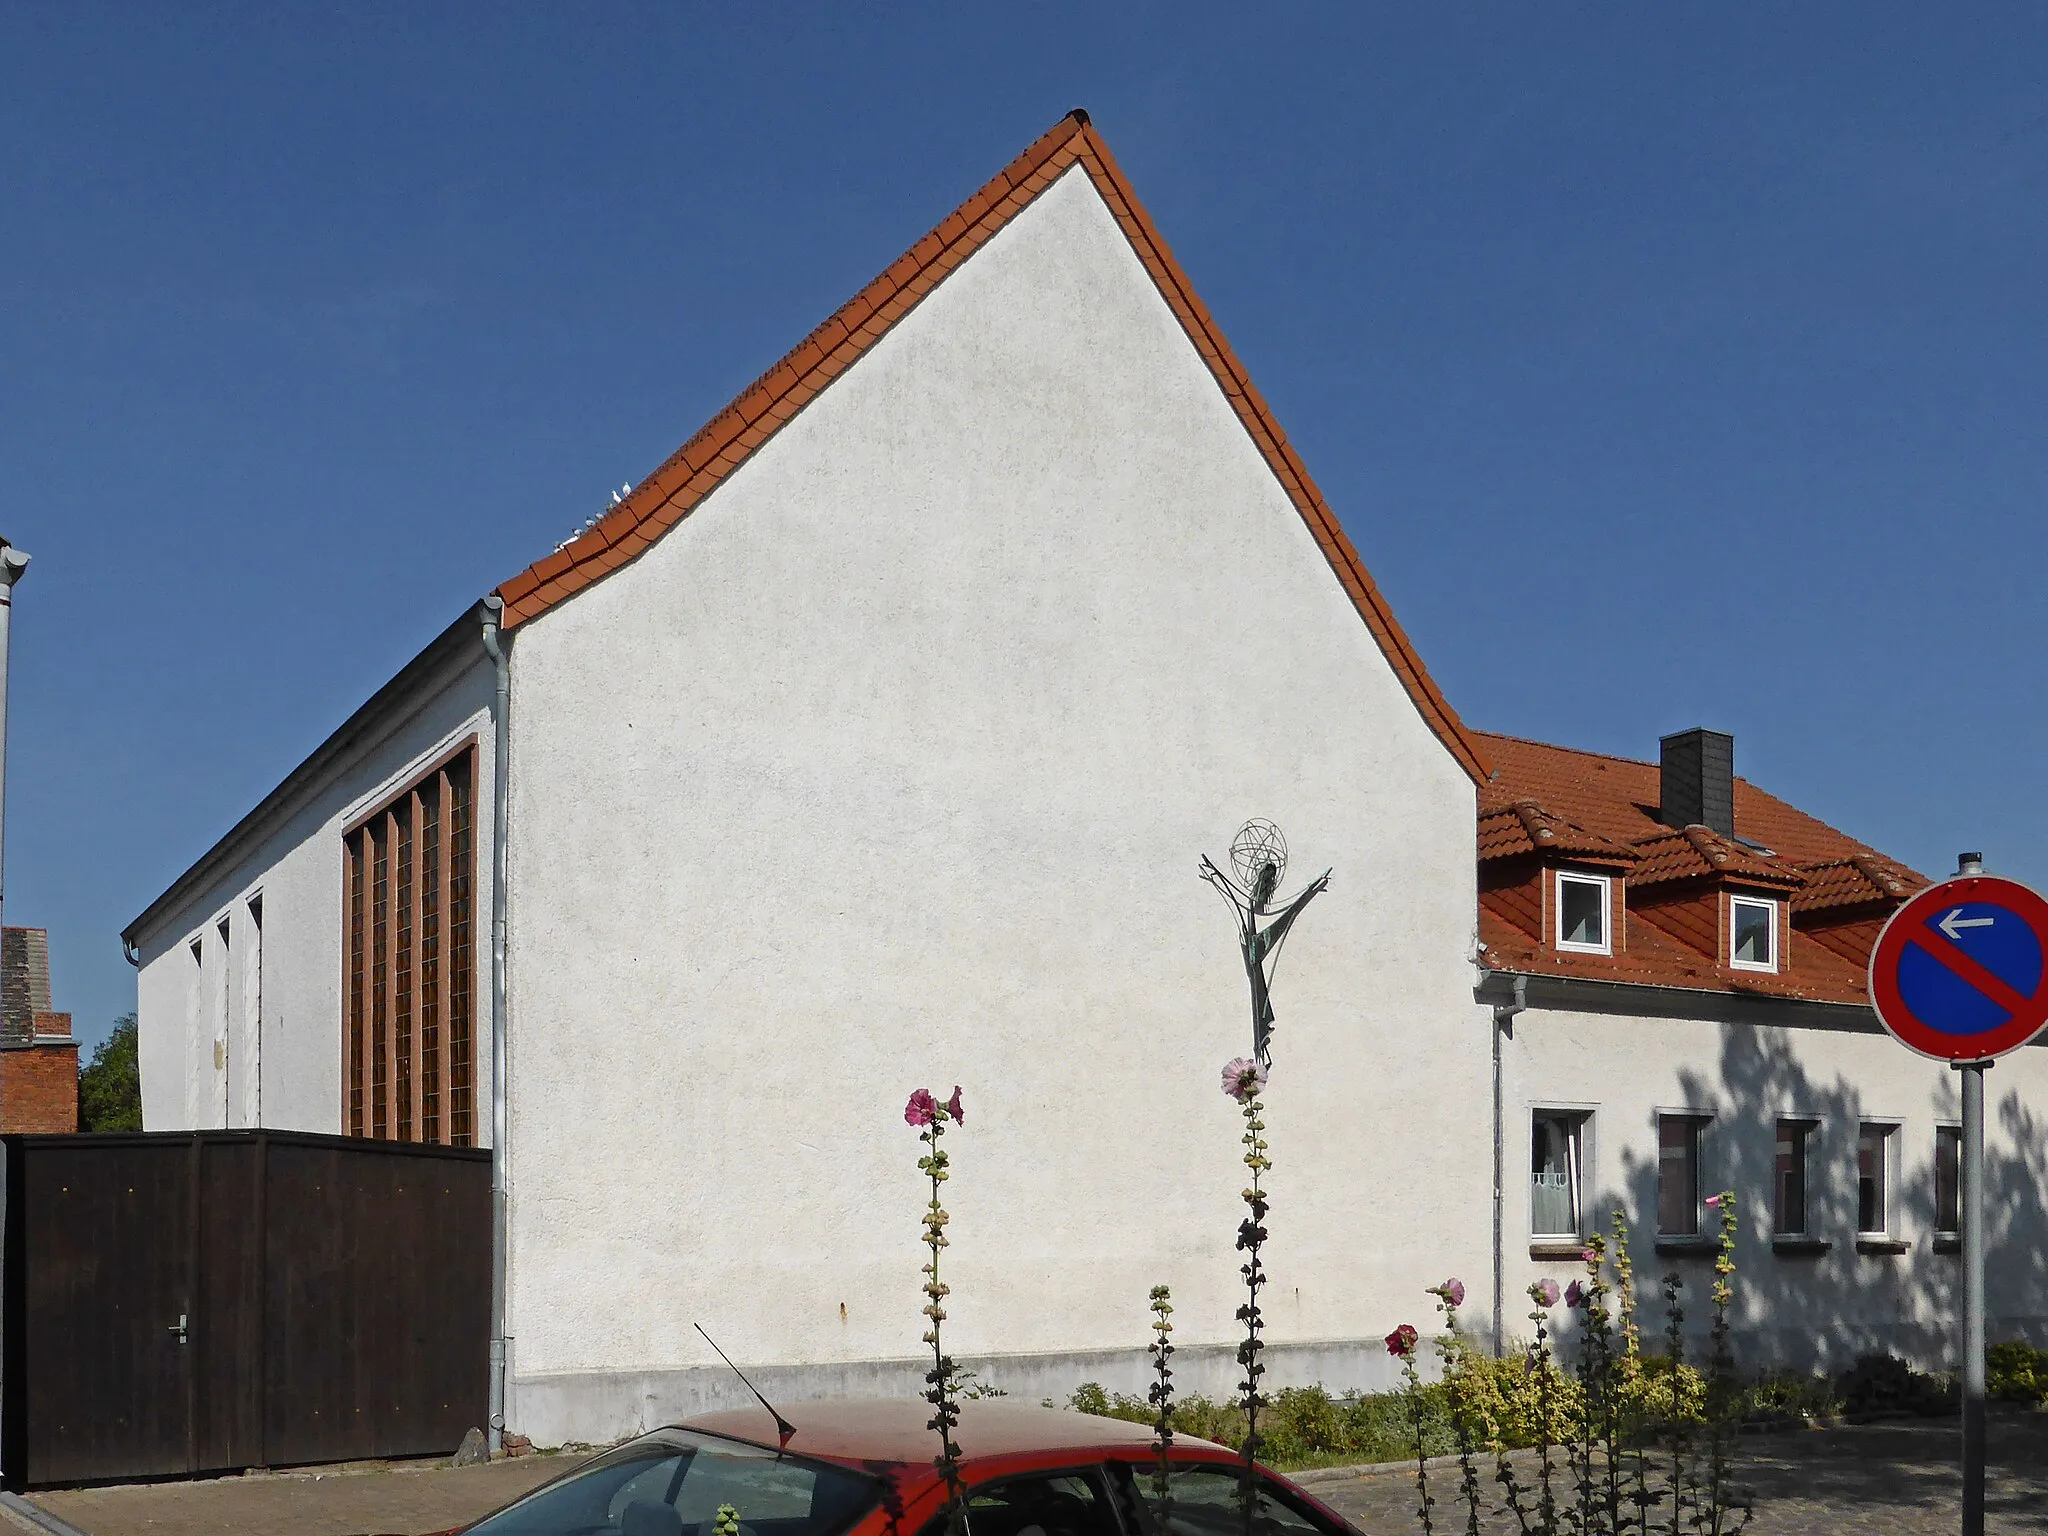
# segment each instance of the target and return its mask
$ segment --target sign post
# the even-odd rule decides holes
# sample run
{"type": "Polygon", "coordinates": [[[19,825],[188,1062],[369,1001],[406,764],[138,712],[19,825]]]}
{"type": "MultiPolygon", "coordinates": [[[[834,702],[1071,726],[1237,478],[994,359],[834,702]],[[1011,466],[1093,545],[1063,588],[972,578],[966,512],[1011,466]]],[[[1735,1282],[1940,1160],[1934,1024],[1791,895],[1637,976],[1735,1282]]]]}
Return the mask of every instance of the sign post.
{"type": "Polygon", "coordinates": [[[1966,1536],[1981,1536],[1984,1528],[1986,1388],[1984,1294],[1983,1106],[1985,1062],[1959,1064],[1962,1081],[1962,1175],[1960,1195],[1964,1278],[1964,1352],[1962,1377],[1963,1487],[1963,1529],[1966,1536]]]}
{"type": "Polygon", "coordinates": [[[1997,1057],[2026,1044],[2048,1024],[2048,902],[2023,884],[1983,874],[1981,854],[1967,853],[1959,857],[1957,876],[1914,895],[1888,919],[1873,948],[1868,974],[1872,1006],[1890,1034],[1919,1054],[1948,1063],[1961,1074],[1962,1136],[1959,1207],[1963,1269],[1963,1536],[1983,1536],[1985,1466],[1984,1171],[1983,1116],[1984,1074],[1997,1057]]]}

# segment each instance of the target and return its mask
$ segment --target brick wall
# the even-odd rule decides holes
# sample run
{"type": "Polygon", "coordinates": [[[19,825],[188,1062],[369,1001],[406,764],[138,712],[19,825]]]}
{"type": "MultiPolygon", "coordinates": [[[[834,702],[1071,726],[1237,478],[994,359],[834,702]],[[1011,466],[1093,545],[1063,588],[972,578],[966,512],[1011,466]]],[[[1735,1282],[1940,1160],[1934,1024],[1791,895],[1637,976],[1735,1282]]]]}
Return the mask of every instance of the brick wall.
{"type": "Polygon", "coordinates": [[[69,1040],[0,1049],[0,1132],[33,1134],[72,1133],[77,1130],[78,1046],[69,1040]]]}

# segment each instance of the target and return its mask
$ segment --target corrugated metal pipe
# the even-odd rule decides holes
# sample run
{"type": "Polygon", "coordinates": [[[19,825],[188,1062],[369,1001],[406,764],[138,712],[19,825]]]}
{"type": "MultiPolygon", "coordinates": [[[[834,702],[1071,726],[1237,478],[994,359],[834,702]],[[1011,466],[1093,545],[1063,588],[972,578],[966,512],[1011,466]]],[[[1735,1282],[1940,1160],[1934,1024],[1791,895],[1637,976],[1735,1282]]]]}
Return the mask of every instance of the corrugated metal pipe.
{"type": "Polygon", "coordinates": [[[507,1319],[508,1202],[507,1156],[508,1152],[506,970],[507,966],[509,663],[502,639],[503,601],[495,593],[482,600],[483,644],[495,670],[493,705],[493,884],[491,950],[491,1132],[492,1178],[491,1328],[489,1350],[488,1450],[501,1452],[505,1427],[508,1358],[507,1319]]]}

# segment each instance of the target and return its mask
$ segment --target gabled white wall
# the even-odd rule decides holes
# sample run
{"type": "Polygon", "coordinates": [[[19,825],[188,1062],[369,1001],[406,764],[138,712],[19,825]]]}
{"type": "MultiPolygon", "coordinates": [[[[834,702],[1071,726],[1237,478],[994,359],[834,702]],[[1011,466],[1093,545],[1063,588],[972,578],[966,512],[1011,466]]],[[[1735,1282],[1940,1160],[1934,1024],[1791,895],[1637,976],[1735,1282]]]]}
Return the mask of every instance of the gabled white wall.
{"type": "MultiPolygon", "coordinates": [[[[795,1365],[907,1357],[920,1348],[917,1142],[900,1113],[911,1088],[964,1086],[970,1119],[952,1147],[949,1348],[983,1356],[1142,1347],[1149,1286],[1172,1284],[1183,1345],[1236,1337],[1239,1124],[1217,1074],[1249,1045],[1248,998],[1228,912],[1195,872],[1249,814],[1275,817],[1298,850],[1288,887],[1330,865],[1336,874],[1289,942],[1277,987],[1269,1314],[1275,1342],[1375,1340],[1396,1322],[1429,1320],[1423,1285],[1485,1267],[1490,1239],[1486,1012],[1474,1005],[1474,787],[1420,718],[1312,539],[1088,181],[1076,170],[1036,201],[647,555],[515,632],[513,655],[511,1054],[513,1426],[546,1440],[603,1437],[670,1414],[711,1355],[690,1326],[699,1321],[741,1362],[795,1365]]],[[[1352,1386],[1386,1362],[1348,1355],[1352,1386]]]]}
{"type": "MultiPolygon", "coordinates": [[[[328,772],[245,857],[138,938],[143,959],[138,979],[139,1052],[145,1129],[164,1130],[257,1125],[270,1127],[332,1133],[343,1131],[342,1038],[343,830],[405,784],[451,744],[473,734],[478,737],[475,1036],[476,1104],[489,1104],[488,1035],[492,737],[489,708],[493,677],[478,640],[476,663],[423,699],[391,733],[328,772]],[[261,943],[250,918],[249,898],[260,892],[263,906],[261,943]],[[216,926],[223,917],[232,925],[224,958],[216,926]],[[261,1019],[256,1018],[256,962],[262,959],[261,1019]],[[199,939],[202,960],[195,966],[189,945],[199,939]]],[[[479,1143],[489,1140],[489,1115],[478,1113],[479,1143]]]]}

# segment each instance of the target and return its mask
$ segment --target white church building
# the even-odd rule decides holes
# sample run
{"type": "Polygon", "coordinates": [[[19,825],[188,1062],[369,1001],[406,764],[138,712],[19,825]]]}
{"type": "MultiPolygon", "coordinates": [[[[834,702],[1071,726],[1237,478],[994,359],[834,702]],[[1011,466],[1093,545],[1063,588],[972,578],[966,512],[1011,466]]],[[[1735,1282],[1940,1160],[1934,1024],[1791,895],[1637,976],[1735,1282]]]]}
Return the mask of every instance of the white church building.
{"type": "MultiPolygon", "coordinates": [[[[540,1444],[606,1440],[730,1398],[737,1385],[692,1326],[699,1323],[775,1397],[918,1389],[922,1184],[902,1104],[914,1087],[963,1088],[968,1120],[952,1136],[949,1348],[1026,1399],[1140,1380],[1150,1286],[1173,1286],[1184,1385],[1226,1392],[1235,1376],[1239,1122],[1217,1073],[1251,1044],[1247,985],[1228,912],[1196,872],[1254,814],[1287,831],[1301,879],[1335,872],[1291,936],[1275,990],[1270,1381],[1384,1386],[1388,1328],[1433,1321],[1424,1287],[1461,1275],[1482,1329],[1539,1274],[1568,1275],[1581,1240],[1625,1204],[1645,1273],[1681,1266],[1704,1312],[1701,1199],[1725,1186],[1745,1197],[1743,1332],[1759,1353],[1836,1359],[1876,1341],[1939,1359],[1953,1318],[1953,1075],[1892,1043],[1862,1001],[1860,967],[1878,922],[1925,878],[1735,778],[1727,737],[1685,732],[1645,764],[1480,734],[1460,722],[1085,114],[1060,123],[765,374],[596,525],[462,614],[131,924],[147,1127],[258,1126],[492,1146],[502,1203],[495,1414],[540,1444]]],[[[2048,1052],[2030,1047],[1991,1073],[1992,1335],[2048,1336],[2043,1254],[2048,1052]]]]}

